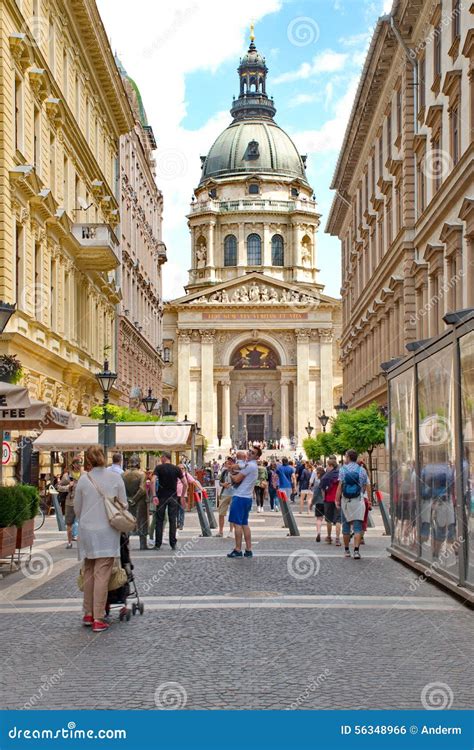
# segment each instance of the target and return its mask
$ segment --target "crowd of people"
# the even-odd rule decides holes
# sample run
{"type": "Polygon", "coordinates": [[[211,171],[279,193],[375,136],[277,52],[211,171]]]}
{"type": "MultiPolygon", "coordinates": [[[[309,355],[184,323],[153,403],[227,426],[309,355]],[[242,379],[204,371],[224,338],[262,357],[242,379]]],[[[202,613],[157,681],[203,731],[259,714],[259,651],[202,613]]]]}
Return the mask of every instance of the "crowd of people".
{"type": "MultiPolygon", "coordinates": [[[[168,522],[169,544],[173,551],[177,546],[177,532],[184,527],[186,509],[190,504],[190,498],[206,491],[185,461],[174,466],[170,453],[163,452],[154,470],[142,470],[139,455],[130,457],[125,471],[121,453],[114,453],[109,467],[101,447],[93,446],[84,453],[84,466],[78,456],[74,458],[69,469],[61,476],[58,487],[65,514],[68,549],[77,541],[79,557],[83,562],[84,594],[84,623],[98,633],[108,628],[103,616],[107,595],[107,588],[114,561],[120,555],[120,535],[112,525],[106,511],[107,498],[129,510],[135,518],[140,550],[161,549],[165,526],[168,522]],[[155,542],[150,547],[149,538],[155,542]]],[[[267,501],[271,512],[278,512],[282,503],[295,504],[301,514],[315,514],[316,542],[321,542],[322,523],[326,524],[325,543],[344,547],[344,556],[359,559],[370,507],[369,481],[365,465],[353,450],[346,451],[342,466],[332,455],[325,466],[302,459],[262,460],[262,449],[257,445],[227,456],[223,462],[215,461],[209,469],[218,486],[217,505],[219,520],[217,538],[224,535],[226,516],[229,523],[229,536],[234,537],[234,546],[227,556],[231,558],[253,558],[252,539],[249,518],[254,502],[258,513],[263,513],[267,501]],[[353,552],[349,544],[353,537],[353,552]]]]}

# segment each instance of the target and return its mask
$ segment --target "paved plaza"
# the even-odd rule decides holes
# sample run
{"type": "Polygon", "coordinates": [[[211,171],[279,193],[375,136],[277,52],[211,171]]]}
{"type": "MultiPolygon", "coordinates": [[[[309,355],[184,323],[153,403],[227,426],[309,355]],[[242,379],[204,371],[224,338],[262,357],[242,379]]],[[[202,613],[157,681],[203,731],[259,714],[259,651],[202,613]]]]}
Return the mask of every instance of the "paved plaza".
{"type": "Polygon", "coordinates": [[[51,517],[38,534],[32,564],[0,580],[2,676],[1,699],[3,708],[156,709],[171,707],[191,709],[421,709],[439,682],[452,709],[464,709],[471,705],[472,613],[457,600],[430,583],[419,581],[415,573],[389,557],[380,517],[375,511],[376,528],[368,530],[362,561],[346,560],[340,548],[315,542],[314,518],[296,515],[302,536],[288,538],[278,513],[251,514],[255,558],[229,561],[225,554],[233,547],[230,539],[200,538],[196,514],[188,514],[176,554],[165,545],[160,551],[137,552],[138,539],[131,539],[136,580],[145,604],[145,614],[120,624],[116,610],[112,615],[113,628],[96,636],[80,625],[81,600],[76,581],[79,568],[75,551],[66,550],[64,540],[51,517]]]}

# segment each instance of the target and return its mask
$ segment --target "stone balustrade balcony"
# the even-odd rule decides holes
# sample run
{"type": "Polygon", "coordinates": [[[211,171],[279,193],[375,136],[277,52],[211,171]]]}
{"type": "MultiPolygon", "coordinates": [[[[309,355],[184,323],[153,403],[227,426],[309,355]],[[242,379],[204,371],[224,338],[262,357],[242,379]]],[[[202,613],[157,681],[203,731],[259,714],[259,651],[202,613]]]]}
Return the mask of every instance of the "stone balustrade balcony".
{"type": "Polygon", "coordinates": [[[120,261],[118,255],[118,239],[109,224],[102,224],[90,223],[84,224],[73,224],[72,229],[72,233],[80,247],[77,260],[77,265],[84,270],[105,271],[110,271],[115,269],[119,265],[120,261]]]}
{"type": "Polygon", "coordinates": [[[254,198],[256,199],[242,199],[222,201],[210,199],[211,200],[195,202],[191,206],[191,215],[210,212],[215,213],[238,212],[264,212],[289,213],[299,211],[309,212],[316,215],[318,212],[316,201],[310,200],[302,200],[298,199],[285,201],[284,200],[262,199],[254,198]]]}

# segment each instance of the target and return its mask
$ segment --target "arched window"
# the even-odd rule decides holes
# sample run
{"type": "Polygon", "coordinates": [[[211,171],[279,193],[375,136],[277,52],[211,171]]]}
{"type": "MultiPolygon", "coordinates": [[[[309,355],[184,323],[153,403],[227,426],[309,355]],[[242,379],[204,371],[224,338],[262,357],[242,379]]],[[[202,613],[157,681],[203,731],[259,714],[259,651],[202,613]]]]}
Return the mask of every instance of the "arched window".
{"type": "Polygon", "coordinates": [[[257,234],[250,234],[247,239],[247,265],[261,265],[262,261],[261,254],[261,237],[257,234]]]}
{"type": "Polygon", "coordinates": [[[272,266],[284,266],[284,244],[283,237],[277,234],[272,237],[272,266]]]}
{"type": "Polygon", "coordinates": [[[227,235],[224,240],[224,266],[237,266],[237,238],[233,235],[227,235]]]}

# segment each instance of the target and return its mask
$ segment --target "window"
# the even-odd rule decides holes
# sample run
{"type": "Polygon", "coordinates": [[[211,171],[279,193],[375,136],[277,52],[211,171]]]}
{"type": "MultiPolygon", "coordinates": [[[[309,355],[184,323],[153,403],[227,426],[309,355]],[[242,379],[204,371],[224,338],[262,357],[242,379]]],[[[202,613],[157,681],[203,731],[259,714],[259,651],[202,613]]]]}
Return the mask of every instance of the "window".
{"type": "Polygon", "coordinates": [[[379,179],[383,177],[383,132],[382,132],[379,138],[378,145],[378,159],[379,163],[378,165],[379,179]]]}
{"type": "Polygon", "coordinates": [[[41,134],[41,116],[40,111],[35,105],[34,110],[34,132],[33,136],[34,146],[34,163],[35,169],[38,175],[40,172],[40,156],[41,134]]]}
{"type": "Polygon", "coordinates": [[[418,64],[418,75],[419,97],[419,107],[420,109],[425,107],[426,100],[425,87],[426,67],[425,62],[425,58],[424,56],[420,58],[418,64]]]}
{"type": "Polygon", "coordinates": [[[422,161],[417,163],[417,170],[418,192],[418,216],[423,213],[426,207],[426,192],[425,175],[422,161]]]}
{"type": "Polygon", "coordinates": [[[65,47],[63,50],[63,91],[64,99],[67,100],[68,94],[68,55],[65,47]]]}
{"type": "Polygon", "coordinates": [[[452,158],[455,166],[459,160],[460,152],[460,127],[459,102],[457,102],[450,113],[451,131],[452,153],[452,158]]]}
{"type": "Polygon", "coordinates": [[[452,11],[452,34],[453,42],[460,37],[460,0],[453,0],[452,11]]]}
{"type": "Polygon", "coordinates": [[[165,363],[170,363],[171,361],[171,351],[169,347],[164,347],[163,352],[163,359],[165,363]]]}
{"type": "Polygon", "coordinates": [[[63,165],[63,205],[66,212],[68,209],[69,198],[68,194],[69,190],[69,169],[68,160],[67,156],[64,156],[63,165]]]}
{"type": "Polygon", "coordinates": [[[439,131],[433,138],[431,144],[432,146],[431,163],[428,167],[433,174],[434,180],[434,186],[435,192],[439,188],[441,183],[442,161],[442,156],[440,152],[441,134],[439,131]]]}
{"type": "Polygon", "coordinates": [[[50,132],[49,157],[49,186],[52,193],[55,198],[56,188],[56,149],[55,136],[53,132],[50,132]]]}
{"type": "Polygon", "coordinates": [[[50,267],[50,297],[49,301],[50,307],[50,321],[52,331],[56,330],[57,323],[56,290],[56,283],[57,265],[56,260],[52,259],[50,267]]]}
{"type": "Polygon", "coordinates": [[[292,187],[291,190],[291,196],[295,198],[296,198],[299,196],[299,192],[297,188],[296,187],[292,187]]]}
{"type": "Polygon", "coordinates": [[[261,255],[261,237],[257,234],[250,234],[247,239],[247,265],[261,265],[262,260],[261,255]]]}
{"type": "Polygon", "coordinates": [[[80,80],[79,76],[76,72],[75,81],[75,118],[79,123],[80,115],[80,97],[81,93],[80,80]]]}
{"type": "Polygon", "coordinates": [[[225,237],[224,244],[224,266],[237,266],[237,238],[233,235],[229,235],[225,237]]]}
{"type": "Polygon", "coordinates": [[[442,63],[441,56],[442,52],[441,43],[441,32],[442,34],[441,24],[438,24],[434,30],[434,43],[433,47],[434,61],[434,72],[435,80],[441,76],[441,67],[442,63]]]}
{"type": "Polygon", "coordinates": [[[284,266],[284,244],[283,237],[277,234],[272,237],[272,266],[284,266]]]}
{"type": "Polygon", "coordinates": [[[54,22],[52,18],[50,18],[49,23],[49,37],[48,35],[49,48],[48,52],[49,56],[49,65],[50,69],[54,77],[55,67],[55,29],[54,22]]]}
{"type": "Polygon", "coordinates": [[[249,186],[249,194],[259,194],[259,185],[256,183],[251,183],[249,186]]]}
{"type": "Polygon", "coordinates": [[[217,196],[217,192],[216,188],[212,188],[209,192],[209,196],[211,199],[215,199],[217,196]]]}
{"type": "Polygon", "coordinates": [[[375,175],[375,151],[372,155],[371,164],[371,185],[372,195],[375,196],[375,182],[376,184],[375,175]]]}
{"type": "Polygon", "coordinates": [[[396,93],[396,112],[397,134],[397,138],[401,137],[402,125],[402,103],[401,90],[399,89],[396,93]]]}
{"type": "Polygon", "coordinates": [[[23,309],[25,302],[23,291],[24,253],[24,239],[23,226],[16,222],[15,243],[15,264],[16,276],[15,280],[16,286],[16,301],[18,309],[23,309]]]}
{"type": "Polygon", "coordinates": [[[23,84],[21,79],[16,77],[15,80],[15,93],[14,91],[15,99],[15,149],[22,151],[23,147],[23,84]]]}
{"type": "Polygon", "coordinates": [[[35,281],[34,296],[35,294],[34,303],[34,313],[37,320],[41,318],[42,302],[41,271],[42,256],[40,243],[36,242],[35,245],[35,256],[34,277],[35,281]]]}
{"type": "Polygon", "coordinates": [[[388,158],[391,158],[392,152],[392,116],[390,111],[387,117],[387,148],[388,158]]]}

